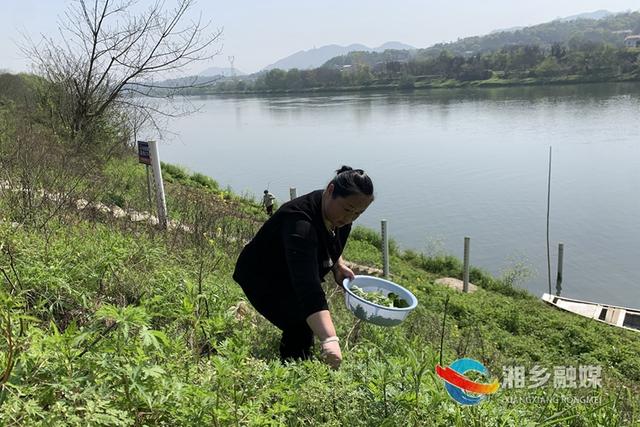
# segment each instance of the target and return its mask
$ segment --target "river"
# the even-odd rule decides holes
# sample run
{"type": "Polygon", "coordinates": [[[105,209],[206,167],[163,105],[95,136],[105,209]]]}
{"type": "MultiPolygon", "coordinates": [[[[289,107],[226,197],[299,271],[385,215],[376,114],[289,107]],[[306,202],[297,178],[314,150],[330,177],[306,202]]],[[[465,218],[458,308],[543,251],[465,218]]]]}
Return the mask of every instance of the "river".
{"type": "Polygon", "coordinates": [[[546,222],[549,146],[552,150],[550,229],[553,289],[554,293],[558,242],[564,243],[563,296],[640,308],[640,83],[538,87],[315,95],[305,96],[226,96],[192,97],[177,107],[197,108],[199,112],[170,121],[171,133],[160,145],[161,159],[208,175],[237,192],[259,198],[267,186],[280,202],[288,200],[290,187],[296,187],[298,195],[325,186],[336,168],[343,164],[365,169],[374,180],[376,200],[357,223],[379,230],[381,219],[387,219],[390,235],[404,248],[412,248],[430,254],[447,253],[462,258],[464,236],[471,237],[471,264],[498,276],[522,263],[535,273],[521,285],[537,295],[547,290],[546,222]]]}

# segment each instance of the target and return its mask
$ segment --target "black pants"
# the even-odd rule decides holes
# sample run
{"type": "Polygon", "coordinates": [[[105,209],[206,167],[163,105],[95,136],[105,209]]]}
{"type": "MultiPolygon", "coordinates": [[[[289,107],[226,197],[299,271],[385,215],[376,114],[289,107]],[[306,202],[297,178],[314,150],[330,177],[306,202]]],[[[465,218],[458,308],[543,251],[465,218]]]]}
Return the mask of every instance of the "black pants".
{"type": "MultiPolygon", "coordinates": [[[[247,297],[256,310],[268,320],[282,331],[282,337],[280,343],[280,357],[282,361],[293,359],[309,359],[312,353],[311,351],[313,344],[313,333],[298,307],[299,303],[293,296],[272,295],[267,293],[247,292],[244,286],[240,283],[247,297]]],[[[269,289],[268,284],[263,284],[263,289],[269,289]]]]}
{"type": "Polygon", "coordinates": [[[270,206],[266,206],[266,211],[269,217],[270,216],[273,214],[273,209],[274,205],[268,205],[270,206]]]}
{"type": "Polygon", "coordinates": [[[284,330],[283,331],[279,348],[281,361],[292,360],[303,360],[308,359],[312,356],[313,337],[313,333],[305,321],[304,324],[301,324],[296,327],[284,330]]]}

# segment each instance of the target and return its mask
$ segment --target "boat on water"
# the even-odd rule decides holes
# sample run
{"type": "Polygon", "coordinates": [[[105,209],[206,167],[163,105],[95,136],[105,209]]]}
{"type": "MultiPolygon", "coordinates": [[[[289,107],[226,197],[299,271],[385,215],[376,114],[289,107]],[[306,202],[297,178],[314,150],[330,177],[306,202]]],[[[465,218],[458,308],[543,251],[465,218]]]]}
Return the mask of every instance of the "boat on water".
{"type": "Polygon", "coordinates": [[[640,333],[640,310],[573,299],[552,295],[545,292],[542,296],[542,300],[563,310],[570,312],[614,326],[635,331],[640,333]]]}

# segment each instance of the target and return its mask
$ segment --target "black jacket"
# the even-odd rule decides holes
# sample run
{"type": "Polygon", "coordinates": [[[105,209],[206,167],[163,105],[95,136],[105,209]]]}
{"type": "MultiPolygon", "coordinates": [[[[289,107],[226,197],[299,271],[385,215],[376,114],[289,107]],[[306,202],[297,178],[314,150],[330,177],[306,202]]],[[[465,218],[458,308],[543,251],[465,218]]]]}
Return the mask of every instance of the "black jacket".
{"type": "Polygon", "coordinates": [[[244,247],[237,261],[233,277],[239,283],[250,300],[255,299],[262,300],[276,298],[294,298],[304,319],[315,312],[328,309],[326,298],[321,285],[322,280],[342,253],[351,229],[351,224],[336,229],[335,237],[324,225],[321,208],[323,190],[318,190],[297,198],[284,204],[266,221],[252,240],[244,247]]]}

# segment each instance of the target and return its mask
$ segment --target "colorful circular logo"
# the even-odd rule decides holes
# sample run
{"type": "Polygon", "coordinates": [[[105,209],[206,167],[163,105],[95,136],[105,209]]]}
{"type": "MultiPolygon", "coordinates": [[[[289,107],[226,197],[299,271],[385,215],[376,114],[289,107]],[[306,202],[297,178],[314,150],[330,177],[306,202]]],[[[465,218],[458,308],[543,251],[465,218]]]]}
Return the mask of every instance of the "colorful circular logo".
{"type": "Polygon", "coordinates": [[[440,364],[436,365],[436,373],[445,383],[445,387],[449,395],[457,402],[463,405],[474,405],[480,403],[487,395],[495,393],[499,388],[499,383],[497,379],[488,384],[476,382],[465,376],[468,372],[473,371],[477,372],[489,379],[490,375],[487,369],[479,362],[473,359],[463,358],[455,361],[448,367],[442,367],[440,364]]]}

